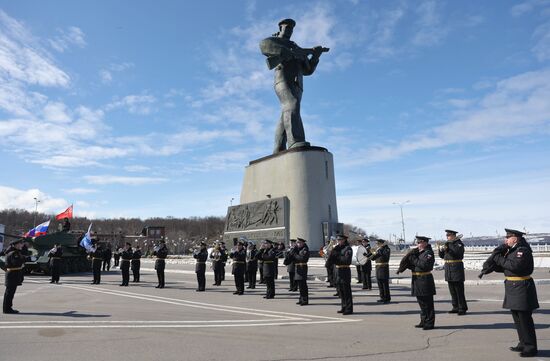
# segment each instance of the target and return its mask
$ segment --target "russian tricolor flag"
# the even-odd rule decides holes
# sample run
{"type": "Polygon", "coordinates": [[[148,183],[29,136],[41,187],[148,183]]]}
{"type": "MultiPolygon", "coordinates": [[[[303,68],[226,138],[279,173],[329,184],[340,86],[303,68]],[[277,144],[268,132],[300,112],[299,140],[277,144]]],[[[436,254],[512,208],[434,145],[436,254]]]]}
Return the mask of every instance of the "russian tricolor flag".
{"type": "Polygon", "coordinates": [[[46,221],[47,222],[42,223],[25,233],[24,237],[36,237],[44,235],[46,235],[50,224],[50,220],[46,221]]]}

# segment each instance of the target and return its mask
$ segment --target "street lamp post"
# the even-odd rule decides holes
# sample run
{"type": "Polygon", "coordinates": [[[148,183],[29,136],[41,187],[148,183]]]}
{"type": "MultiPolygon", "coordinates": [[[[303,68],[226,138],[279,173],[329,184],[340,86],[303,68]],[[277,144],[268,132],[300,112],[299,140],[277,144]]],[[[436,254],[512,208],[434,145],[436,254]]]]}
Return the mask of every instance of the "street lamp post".
{"type": "Polygon", "coordinates": [[[403,212],[403,205],[411,202],[408,199],[407,201],[399,203],[395,202],[393,202],[394,205],[398,205],[400,208],[402,224],[402,233],[403,237],[402,238],[404,243],[406,243],[405,226],[403,212]]]}
{"type": "Polygon", "coordinates": [[[33,224],[33,228],[36,227],[37,208],[37,206],[40,201],[37,197],[33,197],[33,198],[35,202],[35,208],[33,224]]]}

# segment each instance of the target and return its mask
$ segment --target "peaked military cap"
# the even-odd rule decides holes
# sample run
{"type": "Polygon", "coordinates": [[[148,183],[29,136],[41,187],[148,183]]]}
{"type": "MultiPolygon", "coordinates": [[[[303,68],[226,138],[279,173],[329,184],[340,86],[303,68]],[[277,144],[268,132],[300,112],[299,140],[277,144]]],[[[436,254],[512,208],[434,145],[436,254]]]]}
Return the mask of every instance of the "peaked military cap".
{"type": "Polygon", "coordinates": [[[247,243],[243,240],[239,240],[237,244],[243,245],[243,246],[247,243]]]}
{"type": "Polygon", "coordinates": [[[445,232],[447,233],[456,234],[459,232],[452,230],[446,229],[445,232]]]}
{"type": "Polygon", "coordinates": [[[415,239],[416,237],[417,241],[425,242],[429,242],[431,238],[423,236],[416,236],[415,239]]]}
{"type": "Polygon", "coordinates": [[[124,243],[129,246],[132,246],[132,244],[128,242],[124,243]]]}
{"type": "Polygon", "coordinates": [[[293,28],[295,27],[296,23],[293,19],[287,18],[288,19],[284,19],[279,22],[278,25],[280,27],[284,24],[285,24],[293,28]]]}
{"type": "Polygon", "coordinates": [[[387,241],[383,239],[377,239],[376,242],[379,243],[384,243],[387,241]]]}
{"type": "Polygon", "coordinates": [[[297,242],[297,240],[295,239],[290,239],[290,242],[293,243],[297,242]]]}
{"type": "Polygon", "coordinates": [[[200,246],[207,246],[206,242],[202,241],[200,242],[200,246]]]}
{"type": "Polygon", "coordinates": [[[267,239],[265,239],[264,242],[269,244],[273,244],[273,242],[271,240],[267,239]]]}
{"type": "Polygon", "coordinates": [[[524,232],[512,229],[505,228],[507,235],[513,235],[519,237],[521,237],[525,235],[526,233],[524,232]]]}
{"type": "Polygon", "coordinates": [[[300,241],[305,243],[308,241],[304,240],[306,239],[300,238],[298,236],[297,241],[300,241]]]}
{"type": "Polygon", "coordinates": [[[339,240],[347,240],[348,238],[348,236],[341,234],[340,234],[336,236],[336,239],[339,240]]]}

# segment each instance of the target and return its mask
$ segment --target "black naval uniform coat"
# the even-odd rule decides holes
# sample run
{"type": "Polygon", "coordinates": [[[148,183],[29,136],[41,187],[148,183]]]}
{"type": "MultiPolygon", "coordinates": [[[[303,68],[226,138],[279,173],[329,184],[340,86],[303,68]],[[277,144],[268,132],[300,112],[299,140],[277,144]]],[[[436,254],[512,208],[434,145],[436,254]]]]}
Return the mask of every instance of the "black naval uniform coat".
{"type": "Polygon", "coordinates": [[[257,256],[258,252],[255,248],[248,251],[248,255],[246,267],[246,271],[248,275],[248,280],[249,284],[248,288],[253,289],[255,289],[256,281],[256,276],[258,269],[258,263],[257,256]]]}
{"type": "Polygon", "coordinates": [[[335,275],[335,282],[338,289],[341,300],[341,309],[339,312],[343,314],[349,314],[353,313],[353,306],[351,286],[351,271],[350,266],[352,262],[353,251],[347,242],[343,247],[335,246],[332,252],[334,253],[335,275]]]}
{"type": "Polygon", "coordinates": [[[128,250],[124,250],[121,254],[120,268],[122,273],[122,282],[121,286],[128,286],[129,284],[129,279],[130,263],[132,259],[133,255],[133,251],[131,248],[128,250]]]}
{"type": "Polygon", "coordinates": [[[307,245],[301,248],[297,248],[293,253],[293,258],[295,266],[295,282],[296,282],[300,292],[299,305],[308,305],[308,288],[307,281],[308,271],[308,267],[307,263],[309,259],[310,255],[309,249],[307,245]]]}
{"type": "Polygon", "coordinates": [[[168,254],[168,250],[164,243],[159,248],[159,249],[153,252],[153,255],[156,256],[155,265],[154,267],[157,273],[158,283],[157,288],[164,288],[165,284],[165,276],[164,272],[165,268],[165,260],[168,254]]]}
{"type": "Polygon", "coordinates": [[[50,259],[51,279],[50,283],[58,283],[60,278],[62,263],[62,259],[63,251],[61,247],[57,247],[49,251],[48,256],[50,259]]]}
{"type": "Polygon", "coordinates": [[[3,301],[3,313],[15,313],[12,307],[13,305],[13,299],[17,288],[21,281],[21,276],[25,262],[26,257],[16,248],[14,246],[10,246],[4,253],[6,255],[5,260],[6,269],[5,276],[5,291],[3,301]]]}
{"type": "Polygon", "coordinates": [[[457,312],[461,314],[468,310],[467,303],[465,298],[464,289],[465,274],[463,261],[464,255],[464,245],[461,240],[457,239],[457,240],[446,242],[444,247],[438,250],[439,257],[444,259],[445,281],[447,281],[452,300],[452,313],[457,312]]]}
{"type": "Polygon", "coordinates": [[[516,329],[518,334],[519,342],[517,347],[526,352],[537,352],[537,343],[534,323],[532,317],[532,311],[539,308],[537,293],[534,281],[531,277],[534,268],[532,251],[528,243],[523,239],[514,246],[510,248],[503,254],[496,254],[493,259],[497,265],[501,267],[498,271],[502,269],[506,278],[505,283],[505,293],[503,307],[511,310],[516,329]]]}
{"type": "Polygon", "coordinates": [[[133,282],[139,282],[140,280],[140,270],[142,253],[141,250],[136,249],[133,253],[131,263],[131,267],[133,275],[133,282]]]}
{"type": "Polygon", "coordinates": [[[418,327],[422,327],[425,329],[430,329],[434,328],[435,318],[434,302],[433,297],[436,293],[434,278],[431,272],[435,261],[434,253],[430,245],[428,245],[423,251],[412,253],[410,259],[412,270],[412,279],[411,292],[413,296],[416,296],[421,310],[421,321],[418,327]]]}
{"type": "Polygon", "coordinates": [[[289,290],[291,291],[295,291],[297,287],[297,284],[295,283],[296,279],[295,278],[296,268],[293,257],[292,258],[291,254],[296,247],[297,246],[293,246],[289,250],[285,252],[285,258],[282,264],[286,265],[287,271],[289,275],[289,290]]]}
{"type": "Polygon", "coordinates": [[[197,291],[205,291],[205,286],[206,280],[205,276],[206,268],[206,261],[208,257],[208,252],[206,248],[202,248],[197,252],[192,255],[196,260],[195,271],[197,278],[198,286],[197,291]]]}
{"type": "Polygon", "coordinates": [[[266,284],[266,293],[265,298],[270,299],[274,298],[275,294],[275,277],[276,273],[275,270],[276,266],[277,252],[272,246],[271,248],[260,251],[258,258],[260,260],[262,260],[263,266],[263,274],[264,280],[266,284]]]}
{"type": "Polygon", "coordinates": [[[380,299],[378,301],[380,302],[389,303],[391,300],[389,285],[389,263],[391,251],[388,245],[384,244],[383,246],[379,247],[371,258],[371,259],[375,261],[375,266],[377,282],[379,290],[380,299]]]}
{"type": "Polygon", "coordinates": [[[101,278],[101,268],[103,260],[103,250],[97,247],[92,250],[89,255],[92,261],[93,280],[92,284],[100,284],[101,278]]]}
{"type": "Polygon", "coordinates": [[[246,249],[243,247],[240,251],[236,250],[230,254],[230,258],[233,260],[232,267],[232,273],[234,276],[236,290],[235,294],[243,295],[244,291],[244,277],[246,270],[246,249]]]}

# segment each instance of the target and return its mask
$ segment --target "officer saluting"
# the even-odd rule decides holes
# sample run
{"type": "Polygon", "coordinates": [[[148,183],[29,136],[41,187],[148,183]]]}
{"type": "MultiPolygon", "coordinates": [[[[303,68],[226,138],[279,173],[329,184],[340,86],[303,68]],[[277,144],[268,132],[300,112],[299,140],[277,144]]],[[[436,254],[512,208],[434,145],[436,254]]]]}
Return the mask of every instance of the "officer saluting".
{"type": "Polygon", "coordinates": [[[532,311],[540,307],[539,305],[534,281],[531,276],[533,269],[533,258],[531,249],[524,237],[525,233],[523,232],[511,229],[505,229],[506,233],[505,247],[503,247],[503,252],[494,255],[493,259],[498,268],[496,271],[504,272],[505,278],[505,292],[503,308],[510,309],[519,338],[519,343],[515,346],[510,348],[511,351],[520,352],[520,357],[532,357],[536,356],[538,352],[535,328],[532,316],[532,311]]]}
{"type": "Polygon", "coordinates": [[[353,306],[351,284],[351,273],[350,266],[352,262],[353,251],[347,240],[348,237],[344,235],[338,235],[337,238],[338,244],[333,249],[331,255],[334,259],[336,280],[335,282],[339,292],[338,292],[341,299],[341,309],[336,312],[341,313],[344,315],[348,315],[353,313],[353,306]]]}
{"type": "Polygon", "coordinates": [[[6,255],[5,260],[6,267],[5,280],[5,290],[3,302],[3,314],[15,314],[20,312],[13,309],[13,299],[17,288],[21,280],[21,275],[23,272],[23,268],[25,261],[25,256],[20,253],[23,246],[23,239],[18,239],[11,242],[9,248],[3,253],[6,255]]]}
{"type": "Polygon", "coordinates": [[[62,263],[62,257],[63,251],[60,245],[56,243],[53,248],[49,251],[48,256],[50,259],[51,279],[50,283],[59,283],[60,276],[62,263]]]}
{"type": "Polygon", "coordinates": [[[155,246],[154,249],[153,255],[156,256],[155,265],[155,269],[157,273],[158,280],[158,284],[155,288],[165,288],[165,276],[164,272],[165,268],[165,260],[168,254],[168,251],[164,240],[160,240],[159,245],[155,246]]]}
{"type": "Polygon", "coordinates": [[[456,313],[459,315],[465,315],[468,309],[464,293],[464,287],[465,275],[463,262],[464,254],[464,245],[461,240],[457,236],[458,231],[450,230],[445,230],[447,239],[447,242],[440,246],[438,251],[439,257],[444,259],[445,281],[447,281],[452,300],[452,309],[447,313],[456,313]]]}
{"type": "Polygon", "coordinates": [[[234,276],[236,291],[232,294],[240,295],[244,295],[244,277],[246,269],[246,261],[247,255],[245,247],[244,249],[245,242],[241,239],[237,244],[236,249],[233,249],[229,257],[233,260],[232,265],[232,272],[234,276]]]}
{"type": "Polygon", "coordinates": [[[412,269],[412,281],[411,290],[412,296],[416,296],[419,305],[421,310],[421,322],[414,327],[430,330],[434,328],[435,318],[434,301],[433,297],[436,293],[434,278],[431,272],[435,261],[434,253],[429,243],[430,238],[421,236],[416,236],[419,251],[410,253],[410,261],[412,269]]]}
{"type": "Polygon", "coordinates": [[[195,251],[193,254],[193,256],[196,260],[195,272],[196,274],[198,285],[197,292],[201,292],[205,291],[205,286],[206,280],[205,276],[206,268],[206,261],[208,257],[207,244],[204,242],[200,242],[200,249],[195,251]]]}

